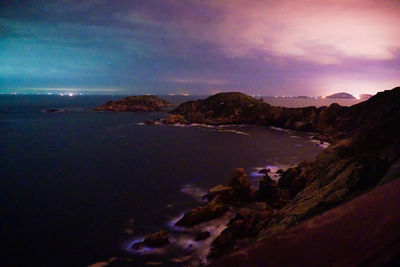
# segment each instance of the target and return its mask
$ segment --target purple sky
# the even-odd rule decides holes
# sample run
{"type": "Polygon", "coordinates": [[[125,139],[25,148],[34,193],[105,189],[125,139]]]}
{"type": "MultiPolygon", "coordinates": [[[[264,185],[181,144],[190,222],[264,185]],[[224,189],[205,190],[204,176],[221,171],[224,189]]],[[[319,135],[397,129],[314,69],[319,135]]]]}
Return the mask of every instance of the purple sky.
{"type": "Polygon", "coordinates": [[[373,93],[400,85],[400,0],[294,0],[280,1],[276,0],[254,1],[235,0],[217,1],[206,0],[198,1],[170,0],[157,1],[147,0],[139,1],[117,0],[55,1],[47,0],[25,1],[1,1],[0,11],[0,92],[16,91],[20,92],[79,91],[98,93],[127,93],[131,94],[152,93],[160,94],[175,93],[206,94],[223,91],[242,91],[250,94],[273,95],[322,95],[343,91],[354,94],[373,93]]]}

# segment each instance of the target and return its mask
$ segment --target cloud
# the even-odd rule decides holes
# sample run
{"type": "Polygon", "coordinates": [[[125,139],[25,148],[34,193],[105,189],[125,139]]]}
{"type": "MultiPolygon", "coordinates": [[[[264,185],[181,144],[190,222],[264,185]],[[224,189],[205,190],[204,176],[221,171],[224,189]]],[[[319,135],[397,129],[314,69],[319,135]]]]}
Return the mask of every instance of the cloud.
{"type": "Polygon", "coordinates": [[[375,60],[390,60],[395,58],[394,51],[400,48],[400,4],[396,1],[366,1],[352,0],[326,1],[317,0],[261,1],[238,1],[223,2],[219,7],[224,9],[223,21],[217,27],[215,41],[220,43],[227,55],[233,57],[246,57],[259,55],[264,53],[266,58],[273,57],[286,57],[315,62],[321,64],[334,64],[342,62],[346,58],[357,58],[375,60]]]}
{"type": "Polygon", "coordinates": [[[3,85],[44,87],[51,86],[63,87],[68,86],[121,87],[139,90],[146,88],[162,91],[173,91],[174,87],[183,85],[192,92],[205,92],[216,89],[242,90],[259,94],[318,94],[327,88],[334,88],[328,83],[344,87],[347,81],[352,88],[363,87],[369,82],[368,88],[382,89],[379,80],[392,81],[400,76],[400,2],[396,0],[375,1],[371,0],[219,0],[192,1],[188,0],[138,1],[116,0],[110,5],[109,1],[73,1],[71,6],[68,1],[32,0],[28,10],[25,2],[5,5],[0,11],[0,81],[3,85]]]}

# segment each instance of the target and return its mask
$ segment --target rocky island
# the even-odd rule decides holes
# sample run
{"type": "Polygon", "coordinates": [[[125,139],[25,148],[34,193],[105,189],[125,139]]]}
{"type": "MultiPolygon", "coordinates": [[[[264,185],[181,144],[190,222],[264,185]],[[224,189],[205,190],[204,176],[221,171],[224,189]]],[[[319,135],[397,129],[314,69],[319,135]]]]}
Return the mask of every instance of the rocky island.
{"type": "Polygon", "coordinates": [[[351,111],[350,107],[344,107],[334,103],[327,107],[326,106],[318,108],[312,106],[303,108],[289,108],[272,106],[262,101],[238,92],[232,92],[228,93],[221,93],[213,95],[203,100],[189,101],[182,104],[173,110],[171,118],[167,119],[168,123],[175,122],[195,123],[215,125],[232,124],[246,124],[272,126],[289,129],[314,132],[318,133],[318,139],[333,143],[343,137],[345,132],[355,125],[357,120],[353,120],[356,113],[351,111]]]}
{"type": "Polygon", "coordinates": [[[92,109],[95,111],[128,111],[132,112],[139,111],[162,111],[166,107],[172,106],[170,103],[156,96],[152,95],[139,95],[137,96],[129,96],[115,101],[111,101],[92,109]]]}
{"type": "Polygon", "coordinates": [[[325,98],[332,99],[354,99],[356,98],[352,95],[348,93],[342,92],[338,93],[336,93],[328,96],[325,98]]]}
{"type": "MultiPolygon", "coordinates": [[[[226,229],[212,241],[208,257],[211,260],[241,249],[251,254],[246,257],[262,254],[260,244],[268,245],[277,236],[300,223],[335,207],[333,214],[346,214],[352,221],[346,221],[348,227],[357,228],[355,224],[361,220],[357,208],[364,209],[367,205],[371,206],[371,197],[364,201],[355,200],[354,205],[339,205],[387,183],[393,184],[374,191],[371,196],[379,198],[386,194],[392,195],[394,199],[382,199],[384,205],[394,206],[399,205],[399,197],[400,183],[390,182],[400,176],[400,86],[377,94],[364,102],[348,107],[333,104],[328,107],[285,108],[272,106],[264,102],[240,93],[224,93],[213,95],[204,100],[190,101],[182,104],[172,111],[173,117],[166,122],[218,124],[254,124],[279,127],[316,132],[319,138],[325,138],[332,142],[331,146],[319,154],[314,162],[305,162],[281,172],[281,177],[277,183],[269,177],[268,170],[263,171],[264,176],[260,182],[258,190],[251,190],[249,181],[243,169],[236,169],[229,185],[219,185],[210,189],[207,195],[208,203],[187,212],[175,225],[185,227],[191,227],[199,223],[221,216],[232,207],[238,209],[237,215],[226,224],[226,229]],[[239,208],[245,203],[258,202],[265,204],[252,209],[239,208]],[[252,240],[256,244],[248,249],[243,249],[243,240],[252,240]]],[[[389,240],[382,240],[379,234],[368,234],[374,231],[383,231],[383,229],[372,229],[372,223],[359,234],[365,236],[368,242],[372,242],[376,245],[355,263],[362,264],[366,256],[372,262],[382,263],[387,262],[391,263],[396,262],[395,254],[387,246],[399,247],[400,234],[396,230],[393,238],[389,240]]],[[[380,225],[384,222],[398,223],[398,210],[394,209],[394,216],[374,218],[375,223],[380,225]]],[[[239,252],[221,261],[216,261],[217,265],[231,264],[241,257],[239,252]]],[[[301,232],[292,230],[290,238],[303,240],[301,232]]],[[[312,223],[316,229],[323,224],[328,215],[322,221],[317,219],[312,223]]],[[[345,252],[338,256],[339,262],[344,262],[345,252]]],[[[365,250],[368,245],[364,243],[358,250],[365,250]]],[[[342,221],[334,219],[337,223],[330,227],[335,228],[342,221]]],[[[315,233],[306,227],[311,236],[315,233]]],[[[275,265],[283,264],[283,260],[275,265]]],[[[258,263],[256,258],[253,263],[258,263]]]]}

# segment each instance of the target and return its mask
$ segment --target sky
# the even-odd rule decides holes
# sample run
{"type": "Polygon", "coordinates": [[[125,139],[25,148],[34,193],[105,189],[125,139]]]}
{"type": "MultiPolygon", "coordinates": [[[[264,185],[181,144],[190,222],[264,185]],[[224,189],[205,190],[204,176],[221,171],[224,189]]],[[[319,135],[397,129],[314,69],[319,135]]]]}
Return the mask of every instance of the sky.
{"type": "Polygon", "coordinates": [[[269,95],[325,95],[342,91],[357,95],[364,93],[374,93],[400,85],[400,0],[252,0],[190,0],[108,0],[66,0],[62,1],[48,0],[1,0],[0,5],[0,92],[59,92],[63,91],[112,94],[159,94],[182,93],[204,95],[225,91],[241,91],[248,94],[269,95]]]}

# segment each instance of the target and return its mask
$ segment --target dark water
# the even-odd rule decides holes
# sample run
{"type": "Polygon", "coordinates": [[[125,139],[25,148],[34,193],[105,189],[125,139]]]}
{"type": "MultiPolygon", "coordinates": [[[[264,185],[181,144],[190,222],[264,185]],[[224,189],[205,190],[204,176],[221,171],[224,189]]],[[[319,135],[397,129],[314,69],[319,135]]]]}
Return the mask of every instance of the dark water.
{"type": "MultiPolygon", "coordinates": [[[[0,183],[2,266],[56,266],[60,265],[81,266],[108,259],[114,256],[130,256],[121,246],[127,240],[153,232],[165,226],[167,221],[199,203],[191,195],[182,193],[182,188],[193,188],[203,191],[214,185],[228,182],[232,169],[242,166],[249,173],[254,172],[255,168],[268,165],[281,166],[313,159],[321,149],[310,141],[310,134],[279,131],[279,130],[252,126],[216,128],[160,126],[148,126],[137,124],[146,120],[164,117],[165,113],[134,113],[92,112],[87,109],[114,98],[109,96],[0,96],[0,183]],[[48,108],[65,108],[66,112],[46,113],[41,111],[48,108]]],[[[188,98],[169,98],[176,104],[188,98]]]]}

